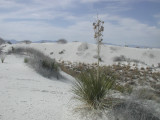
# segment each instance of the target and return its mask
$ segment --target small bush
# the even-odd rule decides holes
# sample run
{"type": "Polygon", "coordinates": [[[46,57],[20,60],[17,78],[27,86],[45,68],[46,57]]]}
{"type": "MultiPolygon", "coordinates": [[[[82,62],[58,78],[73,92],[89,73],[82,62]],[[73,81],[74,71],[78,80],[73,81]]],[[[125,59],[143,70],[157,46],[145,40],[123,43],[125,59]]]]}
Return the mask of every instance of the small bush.
{"type": "Polygon", "coordinates": [[[28,58],[24,58],[24,63],[28,63],[28,58]]]}
{"type": "Polygon", "coordinates": [[[126,60],[125,56],[122,55],[118,57],[114,57],[113,60],[115,62],[121,62],[126,61],[126,60]]]}
{"type": "Polygon", "coordinates": [[[54,71],[58,71],[58,65],[54,62],[56,61],[49,61],[46,59],[44,60],[42,60],[42,67],[48,70],[52,71],[56,70],[54,71]]]}
{"type": "MultiPolygon", "coordinates": [[[[110,77],[105,75],[104,73],[100,73],[99,78],[99,80],[97,80],[96,73],[96,71],[94,71],[88,70],[88,71],[81,73],[74,85],[73,88],[73,93],[75,94],[75,98],[79,100],[86,105],[89,109],[102,110],[108,107],[109,102],[106,100],[106,96],[109,90],[112,89],[113,86],[115,82],[113,78],[110,77]]],[[[111,105],[110,103],[109,107],[111,105]]]]}

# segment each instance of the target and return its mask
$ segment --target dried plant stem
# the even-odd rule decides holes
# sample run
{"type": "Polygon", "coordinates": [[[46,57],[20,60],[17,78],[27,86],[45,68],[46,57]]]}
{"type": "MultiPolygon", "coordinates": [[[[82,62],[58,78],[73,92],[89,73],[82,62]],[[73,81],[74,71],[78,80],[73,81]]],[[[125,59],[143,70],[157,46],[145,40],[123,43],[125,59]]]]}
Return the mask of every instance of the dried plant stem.
{"type": "Polygon", "coordinates": [[[100,56],[100,44],[98,42],[97,49],[98,55],[97,68],[97,80],[99,80],[99,72],[100,66],[99,68],[100,56]]]}
{"type": "Polygon", "coordinates": [[[94,24],[93,22],[94,30],[95,34],[94,35],[95,40],[96,38],[97,44],[97,53],[98,57],[97,64],[97,80],[99,80],[99,73],[100,75],[99,71],[100,72],[99,66],[100,60],[100,49],[101,43],[103,39],[102,38],[103,35],[102,34],[104,30],[103,23],[104,25],[104,21],[102,21],[98,18],[98,14],[97,16],[97,20],[94,24]]]}

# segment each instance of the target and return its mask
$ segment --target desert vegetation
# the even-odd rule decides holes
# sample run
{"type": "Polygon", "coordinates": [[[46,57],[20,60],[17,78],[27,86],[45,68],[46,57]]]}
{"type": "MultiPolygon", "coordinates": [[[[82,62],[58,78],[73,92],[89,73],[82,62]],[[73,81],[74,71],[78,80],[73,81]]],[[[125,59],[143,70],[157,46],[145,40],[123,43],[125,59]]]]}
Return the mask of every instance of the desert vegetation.
{"type": "MultiPolygon", "coordinates": [[[[124,118],[127,116],[123,115],[128,112],[132,115],[127,115],[128,119],[130,117],[137,117],[137,118],[142,119],[143,117],[147,118],[153,117],[154,119],[154,115],[152,115],[150,109],[149,111],[144,107],[146,102],[151,100],[159,104],[160,100],[159,84],[156,83],[160,80],[160,72],[154,72],[154,70],[146,68],[137,68],[137,66],[132,65],[118,64],[107,66],[101,66],[99,67],[100,71],[100,78],[98,82],[96,73],[97,63],[92,64],[78,63],[74,63],[63,61],[59,63],[62,70],[76,78],[77,82],[73,85],[73,91],[75,94],[75,98],[81,101],[83,104],[77,107],[79,108],[76,108],[80,111],[87,110],[86,112],[95,109],[98,113],[100,109],[102,113],[106,111],[104,110],[110,110],[114,112],[118,119],[118,115],[122,110],[126,113],[122,113],[122,114],[124,118]],[[141,116],[141,114],[138,115],[138,117],[136,115],[135,110],[140,109],[141,108],[141,109],[143,113],[145,116],[141,116]],[[119,94],[125,97],[120,99],[121,98],[114,97],[112,96],[113,92],[115,94],[119,94]],[[135,104],[139,105],[141,107],[140,108],[138,108],[134,107],[135,104]],[[120,109],[119,113],[116,112],[120,109]],[[145,86],[149,86],[146,89],[145,86]],[[104,96],[98,96],[100,95],[98,94],[102,95],[104,96]],[[131,98],[131,100],[129,99],[127,98],[131,98]]],[[[158,120],[156,117],[155,118],[158,120]]]]}
{"type": "Polygon", "coordinates": [[[119,55],[121,56],[117,56],[113,58],[113,61],[116,62],[128,62],[128,63],[132,62],[136,64],[140,63],[144,65],[148,65],[144,62],[139,60],[127,58],[123,55],[119,55]]]}
{"type": "MultiPolygon", "coordinates": [[[[114,88],[121,92],[131,91],[131,88],[136,87],[138,86],[136,85],[142,86],[146,84],[148,84],[151,86],[156,85],[156,81],[159,81],[160,79],[160,74],[159,72],[155,72],[151,69],[147,68],[143,68],[143,67],[139,69],[138,67],[133,64],[132,66],[128,64],[129,65],[121,64],[114,64],[116,65],[104,66],[100,66],[100,70],[107,76],[111,76],[115,78],[115,81],[117,85],[117,88],[114,88]]],[[[78,63],[74,63],[62,61],[59,64],[62,70],[71,75],[74,77],[78,77],[80,73],[89,69],[94,70],[97,68],[97,63],[92,64],[78,63]]]]}
{"type": "Polygon", "coordinates": [[[28,64],[31,67],[38,73],[39,73],[45,77],[51,78],[52,77],[57,77],[55,78],[59,79],[60,76],[61,78],[61,76],[59,72],[59,68],[58,63],[54,60],[56,59],[51,59],[50,57],[45,55],[41,52],[35,49],[31,48],[24,48],[18,47],[20,48],[15,48],[11,47],[13,48],[9,51],[7,52],[10,54],[12,53],[15,54],[28,56],[24,58],[24,62],[28,64]]]}
{"type": "Polygon", "coordinates": [[[108,91],[113,88],[115,82],[113,77],[106,76],[104,72],[103,74],[102,71],[99,75],[99,80],[97,80],[96,71],[92,70],[86,70],[88,71],[83,71],[77,78],[77,83],[76,81],[73,87],[73,91],[75,94],[76,96],[74,97],[84,103],[84,109],[92,110],[94,109],[99,110],[106,109],[112,104],[108,104],[106,97],[106,94],[110,92],[108,91]]]}
{"type": "MultiPolygon", "coordinates": [[[[103,24],[105,23],[97,18],[97,21],[94,23],[93,24],[95,34],[94,35],[95,40],[96,38],[97,46],[97,57],[98,55],[97,62],[97,66],[96,71],[94,68],[92,71],[90,70],[84,72],[84,71],[79,74],[79,77],[77,77],[77,81],[75,83],[73,89],[73,93],[77,96],[74,98],[76,98],[86,105],[85,106],[85,107],[88,106],[88,108],[92,108],[92,110],[102,110],[107,107],[106,103],[107,103],[105,99],[108,92],[113,86],[114,82],[114,79],[111,77],[106,75],[100,71],[99,63],[100,61],[100,46],[103,39],[102,38],[103,35],[102,34],[104,30],[103,24]]],[[[83,43],[85,44],[81,46],[78,48],[78,51],[84,50],[88,49],[88,48],[87,44],[83,43]]]]}

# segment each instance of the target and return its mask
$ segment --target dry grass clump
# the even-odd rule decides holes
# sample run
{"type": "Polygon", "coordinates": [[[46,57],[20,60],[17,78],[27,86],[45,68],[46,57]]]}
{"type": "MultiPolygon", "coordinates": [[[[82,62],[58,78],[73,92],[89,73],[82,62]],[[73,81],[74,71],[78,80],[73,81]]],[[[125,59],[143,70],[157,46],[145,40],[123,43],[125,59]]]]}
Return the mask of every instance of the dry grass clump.
{"type": "Polygon", "coordinates": [[[113,58],[113,61],[116,62],[128,62],[128,63],[132,62],[137,64],[140,63],[145,65],[147,64],[142,61],[134,59],[128,58],[123,55],[119,55],[121,56],[117,56],[113,58]]]}
{"type": "Polygon", "coordinates": [[[126,61],[126,59],[124,55],[119,56],[115,57],[113,59],[114,62],[121,62],[126,61]]]}
{"type": "MultiPolygon", "coordinates": [[[[156,81],[160,81],[160,72],[152,72],[147,69],[143,68],[138,69],[136,66],[132,66],[132,67],[129,65],[116,64],[118,65],[102,66],[100,66],[100,70],[103,71],[106,75],[110,76],[115,77],[115,83],[117,87],[113,88],[113,89],[122,93],[128,93],[130,94],[133,90],[134,87],[148,85],[150,86],[151,85],[149,84],[154,85],[158,82],[156,81]]],[[[69,74],[74,77],[76,77],[82,72],[87,70],[88,69],[95,69],[97,68],[97,64],[96,63],[94,64],[76,63],[67,62],[63,61],[64,62],[59,63],[62,70],[63,71],[69,74]]]]}

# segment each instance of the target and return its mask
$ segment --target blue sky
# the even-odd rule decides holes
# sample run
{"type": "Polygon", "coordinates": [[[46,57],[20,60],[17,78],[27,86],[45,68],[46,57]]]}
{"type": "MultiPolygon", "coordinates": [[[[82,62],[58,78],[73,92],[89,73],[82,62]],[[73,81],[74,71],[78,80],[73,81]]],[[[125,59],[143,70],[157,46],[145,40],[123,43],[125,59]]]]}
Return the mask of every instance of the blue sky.
{"type": "Polygon", "coordinates": [[[63,38],[67,39],[69,41],[81,41],[85,42],[94,43],[93,34],[94,34],[93,29],[92,23],[96,20],[96,14],[98,13],[100,19],[104,20],[104,42],[122,45],[127,44],[133,44],[139,46],[141,45],[153,47],[160,47],[160,0],[0,0],[0,37],[5,38],[3,39],[30,40],[34,41],[41,40],[57,40],[63,38]]]}

